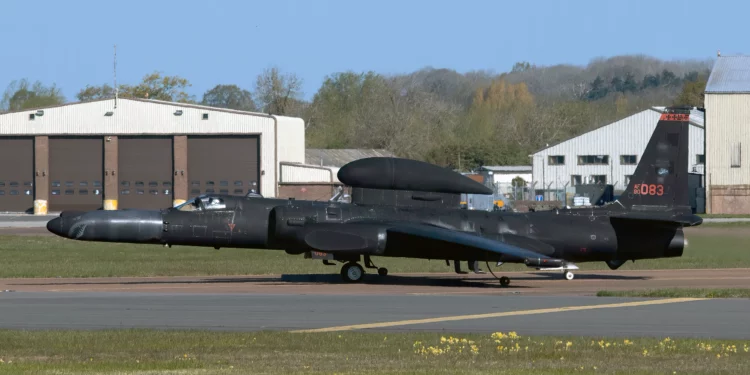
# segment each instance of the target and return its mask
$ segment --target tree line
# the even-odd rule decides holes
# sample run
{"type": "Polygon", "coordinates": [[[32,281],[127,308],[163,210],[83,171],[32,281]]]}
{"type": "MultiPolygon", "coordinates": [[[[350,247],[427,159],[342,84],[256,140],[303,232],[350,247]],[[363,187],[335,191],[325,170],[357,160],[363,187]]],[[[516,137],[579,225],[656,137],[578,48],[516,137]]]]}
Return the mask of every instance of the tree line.
{"type": "MultiPolygon", "coordinates": [[[[530,164],[529,155],[537,150],[653,106],[678,105],[703,106],[703,93],[710,68],[711,61],[664,61],[644,56],[617,56],[606,59],[596,59],[583,67],[570,65],[538,66],[518,61],[509,72],[475,71],[461,73],[448,69],[425,68],[408,74],[385,75],[374,72],[339,72],[328,75],[310,101],[303,98],[302,80],[293,73],[285,73],[274,67],[267,69],[257,76],[252,91],[233,84],[220,84],[206,91],[199,100],[188,92],[191,85],[188,79],[155,72],[146,74],[137,85],[118,85],[118,96],[200,104],[215,107],[299,117],[305,120],[307,146],[313,148],[365,148],[386,149],[401,157],[423,160],[447,167],[470,170],[481,165],[530,164]]],[[[9,84],[0,103],[0,110],[13,111],[62,104],[67,100],[56,86],[21,80],[9,84]]],[[[74,97],[81,102],[114,97],[114,87],[104,84],[83,87],[74,97]]]]}

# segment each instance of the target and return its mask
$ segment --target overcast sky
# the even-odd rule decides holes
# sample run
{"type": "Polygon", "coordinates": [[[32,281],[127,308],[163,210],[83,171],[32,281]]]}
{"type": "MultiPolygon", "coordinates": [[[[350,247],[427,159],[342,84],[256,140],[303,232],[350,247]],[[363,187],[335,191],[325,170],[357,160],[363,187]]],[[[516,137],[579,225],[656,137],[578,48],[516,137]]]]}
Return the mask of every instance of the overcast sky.
{"type": "Polygon", "coordinates": [[[750,45],[746,25],[750,2],[665,0],[639,1],[574,0],[569,1],[435,0],[304,0],[227,1],[163,0],[93,1],[26,0],[0,3],[0,59],[0,91],[13,80],[24,78],[58,84],[69,101],[75,100],[75,93],[87,84],[113,83],[113,45],[117,43],[118,83],[137,83],[144,75],[155,70],[189,79],[193,85],[190,91],[200,100],[204,91],[220,83],[231,83],[253,90],[255,77],[265,68],[275,65],[304,79],[305,97],[311,98],[327,74],[346,70],[391,73],[410,72],[426,66],[464,71],[482,69],[507,72],[517,60],[546,65],[561,63],[586,64],[591,58],[624,54],[645,54],[665,59],[712,59],[720,49],[723,54],[750,54],[750,45]]]}

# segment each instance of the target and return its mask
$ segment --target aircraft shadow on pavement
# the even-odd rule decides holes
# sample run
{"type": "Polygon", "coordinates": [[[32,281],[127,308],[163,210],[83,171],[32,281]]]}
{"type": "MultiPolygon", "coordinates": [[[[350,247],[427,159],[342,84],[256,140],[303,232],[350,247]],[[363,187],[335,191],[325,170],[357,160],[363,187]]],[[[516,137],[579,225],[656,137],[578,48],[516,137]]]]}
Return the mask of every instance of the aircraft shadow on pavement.
{"type": "MultiPolygon", "coordinates": [[[[47,286],[64,285],[159,285],[182,284],[224,284],[228,283],[267,284],[300,284],[353,285],[342,280],[339,274],[283,274],[279,277],[235,277],[197,278],[193,280],[144,280],[122,281],[66,281],[43,283],[12,283],[7,285],[43,285],[47,286]]],[[[500,287],[496,279],[488,275],[463,277],[459,276],[452,276],[448,277],[437,275],[433,276],[427,275],[410,276],[406,275],[396,275],[380,276],[367,273],[359,284],[370,285],[466,287],[477,288],[495,288],[500,287]]],[[[511,283],[507,288],[536,288],[541,286],[532,286],[519,284],[524,281],[547,281],[565,283],[570,283],[561,274],[555,273],[541,272],[537,273],[529,273],[529,276],[514,276],[511,283]]],[[[576,276],[575,280],[647,280],[651,277],[637,276],[615,275],[580,274],[576,276]]]]}

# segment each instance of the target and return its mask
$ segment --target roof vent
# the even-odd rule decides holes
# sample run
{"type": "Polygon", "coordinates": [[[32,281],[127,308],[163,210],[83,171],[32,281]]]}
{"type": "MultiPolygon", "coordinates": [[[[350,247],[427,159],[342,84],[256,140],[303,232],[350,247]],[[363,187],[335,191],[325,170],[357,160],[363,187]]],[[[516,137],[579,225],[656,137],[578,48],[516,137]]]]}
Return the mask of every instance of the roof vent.
{"type": "Polygon", "coordinates": [[[44,115],[44,111],[42,110],[37,110],[36,112],[36,116],[42,116],[44,115]]]}
{"type": "Polygon", "coordinates": [[[181,110],[176,110],[174,113],[175,116],[181,116],[183,113],[183,111],[181,110]]]}
{"type": "Polygon", "coordinates": [[[209,116],[209,114],[207,113],[203,113],[202,115],[202,119],[204,120],[208,120],[209,116]]]}
{"type": "Polygon", "coordinates": [[[109,111],[105,113],[105,116],[113,116],[113,111],[109,111]]]}

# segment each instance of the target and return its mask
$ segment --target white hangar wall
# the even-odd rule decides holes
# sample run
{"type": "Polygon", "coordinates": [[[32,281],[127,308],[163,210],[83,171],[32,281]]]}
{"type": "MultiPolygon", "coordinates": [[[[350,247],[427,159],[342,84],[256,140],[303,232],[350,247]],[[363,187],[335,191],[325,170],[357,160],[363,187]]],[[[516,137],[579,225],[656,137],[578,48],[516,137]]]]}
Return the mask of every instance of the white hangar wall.
{"type": "MultiPolygon", "coordinates": [[[[623,119],[539,151],[533,155],[533,181],[535,190],[541,190],[543,185],[549,190],[562,190],[572,185],[574,176],[580,176],[583,184],[604,176],[605,184],[613,184],[615,192],[627,188],[628,179],[633,173],[655,129],[663,107],[655,107],[640,112],[623,119]],[[606,164],[589,164],[579,165],[578,156],[608,156],[609,160],[606,164]],[[564,156],[564,164],[555,165],[550,157],[564,156]],[[621,160],[621,156],[635,155],[635,164],[629,164],[627,160],[621,160]]],[[[703,174],[704,148],[703,113],[694,109],[691,114],[689,133],[689,149],[688,172],[703,174]]],[[[556,199],[548,195],[544,199],[556,199]]]]}

